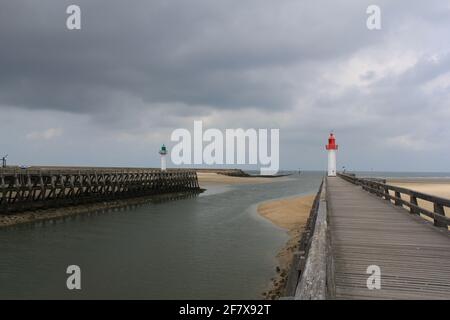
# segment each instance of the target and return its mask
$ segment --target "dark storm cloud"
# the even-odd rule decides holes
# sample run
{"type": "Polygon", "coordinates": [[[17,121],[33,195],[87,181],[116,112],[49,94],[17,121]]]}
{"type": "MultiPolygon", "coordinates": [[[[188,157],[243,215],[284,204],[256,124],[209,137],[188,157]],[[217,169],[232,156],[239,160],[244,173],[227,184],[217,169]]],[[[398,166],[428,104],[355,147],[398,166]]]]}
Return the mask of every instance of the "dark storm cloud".
{"type": "MultiPolygon", "coordinates": [[[[336,21],[339,15],[358,10],[364,13],[364,5],[330,7],[329,2],[275,1],[161,1],[76,1],[82,11],[82,31],[68,31],[65,27],[65,8],[74,1],[22,1],[7,1],[2,6],[0,16],[0,39],[2,46],[0,53],[0,104],[29,108],[67,110],[73,112],[93,113],[110,108],[118,95],[141,99],[144,104],[161,103],[179,103],[229,109],[255,107],[268,110],[290,108],[301,87],[291,85],[282,75],[298,64],[336,57],[352,50],[363,42],[366,31],[362,28],[357,28],[350,39],[342,32],[351,24],[365,21],[363,16],[336,21]]],[[[309,74],[299,73],[295,77],[308,81],[309,74]]]]}
{"type": "Polygon", "coordinates": [[[437,142],[450,140],[450,131],[447,124],[450,119],[450,46],[447,41],[450,28],[450,7],[443,1],[279,0],[136,0],[132,1],[106,0],[1,0],[0,5],[0,111],[5,124],[0,127],[0,136],[13,138],[0,140],[0,151],[6,149],[14,161],[34,159],[42,163],[105,165],[147,165],[148,152],[158,161],[156,150],[169,137],[172,129],[180,127],[191,128],[193,120],[202,120],[218,128],[280,128],[282,167],[321,168],[323,158],[323,141],[330,130],[335,130],[343,149],[339,159],[350,168],[377,167],[381,169],[421,169],[449,170],[446,160],[449,156],[447,150],[433,149],[437,142]],[[79,32],[66,30],[66,7],[71,4],[80,5],[82,13],[82,28],[79,32]],[[382,31],[369,31],[366,27],[366,9],[369,4],[378,4],[382,11],[382,31]],[[410,159],[423,159],[413,152],[425,152],[432,149],[435,156],[416,166],[410,159]]]}

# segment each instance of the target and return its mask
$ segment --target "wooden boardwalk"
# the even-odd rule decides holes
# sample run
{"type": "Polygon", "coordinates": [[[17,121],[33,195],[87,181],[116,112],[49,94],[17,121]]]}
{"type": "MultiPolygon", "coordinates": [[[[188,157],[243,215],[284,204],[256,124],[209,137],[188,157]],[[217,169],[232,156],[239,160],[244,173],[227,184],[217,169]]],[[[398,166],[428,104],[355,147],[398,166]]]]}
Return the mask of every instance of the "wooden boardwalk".
{"type": "Polygon", "coordinates": [[[416,215],[412,215],[406,210],[363,190],[360,186],[352,184],[338,177],[327,179],[327,193],[330,234],[334,267],[335,299],[450,299],[450,239],[449,232],[443,228],[438,228],[416,215]],[[381,289],[369,290],[366,284],[369,275],[366,271],[369,265],[378,265],[381,270],[381,289]]]}

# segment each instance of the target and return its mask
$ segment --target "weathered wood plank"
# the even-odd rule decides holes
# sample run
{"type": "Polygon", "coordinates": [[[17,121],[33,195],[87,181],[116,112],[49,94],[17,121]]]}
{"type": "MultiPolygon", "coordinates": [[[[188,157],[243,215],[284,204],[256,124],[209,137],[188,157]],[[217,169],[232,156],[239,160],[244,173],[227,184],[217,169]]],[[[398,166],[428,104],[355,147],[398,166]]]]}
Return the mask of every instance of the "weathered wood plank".
{"type": "Polygon", "coordinates": [[[328,290],[328,265],[329,261],[328,257],[329,247],[327,215],[326,186],[326,182],[324,182],[319,199],[317,215],[315,218],[315,224],[310,246],[305,265],[299,284],[296,290],[294,299],[299,300],[322,300],[327,298],[328,290]]]}
{"type": "Polygon", "coordinates": [[[433,224],[388,201],[384,201],[373,193],[366,192],[358,186],[337,177],[327,179],[328,183],[329,211],[329,224],[334,264],[336,299],[450,299],[450,236],[448,230],[434,227],[433,224]],[[368,290],[366,283],[369,276],[366,272],[368,265],[378,265],[381,270],[381,290],[368,290]]]}

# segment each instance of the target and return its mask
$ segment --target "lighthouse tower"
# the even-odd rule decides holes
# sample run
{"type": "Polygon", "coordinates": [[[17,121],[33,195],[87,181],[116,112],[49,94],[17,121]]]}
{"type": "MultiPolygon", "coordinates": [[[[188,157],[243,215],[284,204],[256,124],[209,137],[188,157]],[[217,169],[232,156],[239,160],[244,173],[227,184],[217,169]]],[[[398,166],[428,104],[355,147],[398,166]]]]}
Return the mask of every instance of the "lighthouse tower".
{"type": "Polygon", "coordinates": [[[165,145],[163,144],[161,147],[160,151],[159,149],[159,153],[161,156],[161,171],[165,171],[167,170],[166,165],[166,160],[167,150],[165,145]]]}
{"type": "Polygon", "coordinates": [[[336,143],[335,138],[333,133],[330,133],[330,135],[328,139],[328,145],[326,145],[326,150],[328,150],[328,176],[332,176],[330,177],[336,176],[336,152],[338,148],[338,144],[337,146],[336,143]]]}

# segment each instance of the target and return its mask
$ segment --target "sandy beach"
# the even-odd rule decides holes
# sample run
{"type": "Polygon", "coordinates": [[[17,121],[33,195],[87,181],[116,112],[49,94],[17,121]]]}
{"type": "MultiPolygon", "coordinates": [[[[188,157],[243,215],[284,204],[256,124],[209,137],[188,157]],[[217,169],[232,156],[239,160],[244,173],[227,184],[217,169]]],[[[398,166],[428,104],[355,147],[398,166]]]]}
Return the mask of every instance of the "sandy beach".
{"type": "Polygon", "coordinates": [[[445,198],[450,198],[450,181],[446,179],[440,180],[435,180],[427,179],[421,180],[415,179],[408,179],[407,181],[397,180],[392,179],[387,181],[388,185],[389,184],[406,188],[433,195],[445,198]]]}
{"type": "Polygon", "coordinates": [[[285,176],[283,177],[276,177],[272,178],[264,177],[240,177],[230,176],[209,172],[197,172],[199,183],[201,187],[209,185],[226,185],[249,184],[253,184],[268,183],[284,181],[290,178],[285,176]]]}
{"type": "MultiPolygon", "coordinates": [[[[450,199],[450,180],[446,179],[409,179],[405,180],[399,179],[389,179],[387,182],[388,184],[405,188],[428,194],[444,198],[450,199]]],[[[433,211],[434,209],[432,203],[418,199],[418,205],[428,210],[433,211]]],[[[446,216],[450,216],[450,212],[447,207],[445,210],[446,216]]],[[[401,197],[409,201],[409,197],[403,196],[401,197]]],[[[421,215],[428,220],[432,220],[428,217],[421,215]]]]}
{"type": "Polygon", "coordinates": [[[259,205],[257,210],[260,215],[288,232],[290,238],[283,249],[278,253],[277,257],[279,265],[277,268],[277,277],[273,280],[271,288],[263,294],[268,299],[277,299],[282,295],[287,278],[288,270],[292,261],[293,253],[296,249],[299,243],[301,234],[306,224],[314,199],[315,195],[310,195],[293,197],[266,202],[259,205]]]}

